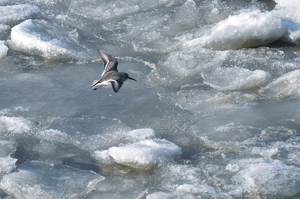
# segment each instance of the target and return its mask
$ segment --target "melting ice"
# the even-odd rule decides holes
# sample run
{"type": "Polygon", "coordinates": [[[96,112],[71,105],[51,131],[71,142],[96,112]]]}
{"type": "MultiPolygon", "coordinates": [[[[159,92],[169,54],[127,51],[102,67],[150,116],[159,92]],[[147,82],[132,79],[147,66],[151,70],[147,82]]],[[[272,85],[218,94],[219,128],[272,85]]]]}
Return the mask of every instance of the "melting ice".
{"type": "Polygon", "coordinates": [[[0,198],[9,198],[182,198],[300,198],[300,111],[299,107],[300,87],[300,4],[298,0],[251,1],[191,0],[127,1],[77,0],[71,1],[61,0],[39,1],[20,0],[14,1],[0,0],[0,198]],[[97,49],[105,50],[119,60],[119,70],[126,72],[139,81],[125,82],[119,93],[114,93],[110,86],[94,92],[90,86],[93,80],[100,78],[103,66],[97,54],[97,49]]]}

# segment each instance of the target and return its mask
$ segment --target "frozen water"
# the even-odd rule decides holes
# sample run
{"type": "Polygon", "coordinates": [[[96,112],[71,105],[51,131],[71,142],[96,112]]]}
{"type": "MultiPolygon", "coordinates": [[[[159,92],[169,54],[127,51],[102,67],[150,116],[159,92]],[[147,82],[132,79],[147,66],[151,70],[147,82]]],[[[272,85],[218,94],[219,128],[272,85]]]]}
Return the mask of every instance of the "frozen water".
{"type": "Polygon", "coordinates": [[[266,86],[259,90],[259,92],[268,97],[275,98],[281,98],[296,95],[300,94],[299,93],[299,86],[300,70],[297,70],[284,74],[280,77],[276,79],[272,82],[266,86]]]}
{"type": "Polygon", "coordinates": [[[0,41],[0,59],[3,57],[5,57],[7,53],[8,49],[6,45],[5,45],[3,41],[0,41]]]}
{"type": "Polygon", "coordinates": [[[35,14],[39,13],[40,11],[40,10],[37,6],[25,4],[19,4],[21,5],[4,6],[0,6],[0,10],[1,14],[0,19],[0,23],[5,24],[12,24],[30,17],[35,14]]]}
{"type": "Polygon", "coordinates": [[[32,122],[21,117],[16,117],[0,116],[0,122],[1,132],[6,133],[4,132],[13,133],[23,133],[28,132],[31,130],[32,126],[32,122]]]}
{"type": "Polygon", "coordinates": [[[137,12],[140,12],[144,10],[148,10],[152,8],[160,5],[164,5],[172,3],[174,4],[174,1],[166,0],[156,0],[151,2],[144,2],[136,0],[134,0],[126,2],[118,0],[113,2],[114,3],[104,2],[106,1],[99,3],[101,2],[93,1],[92,0],[86,1],[79,0],[72,3],[71,4],[71,11],[77,14],[81,15],[85,17],[92,18],[98,20],[110,20],[114,18],[122,17],[133,14],[137,12]],[[88,10],[91,12],[86,12],[88,10]]]}
{"type": "Polygon", "coordinates": [[[233,67],[235,68],[218,68],[214,70],[207,72],[203,72],[202,74],[203,82],[219,90],[236,90],[249,89],[261,86],[267,83],[271,78],[271,77],[270,73],[260,70],[251,71],[247,69],[239,68],[233,67]]]}
{"type": "Polygon", "coordinates": [[[16,168],[15,164],[17,160],[18,159],[12,158],[11,157],[12,153],[16,151],[16,146],[15,142],[6,138],[1,136],[0,139],[0,176],[1,176],[6,173],[10,173],[12,170],[16,168]]]}
{"type": "Polygon", "coordinates": [[[152,1],[130,0],[87,0],[46,0],[0,0],[0,198],[192,198],[267,198],[300,198],[300,166],[300,113],[299,104],[300,50],[300,5],[298,0],[251,1],[195,0],[158,0],[152,1]],[[105,50],[119,60],[118,70],[127,73],[138,81],[126,81],[117,94],[111,88],[94,91],[91,87],[92,80],[100,78],[103,66],[96,49],[105,50]]]}
{"type": "Polygon", "coordinates": [[[93,172],[67,167],[69,166],[60,166],[56,167],[39,162],[30,162],[22,165],[17,172],[4,176],[0,183],[0,187],[4,190],[12,195],[17,198],[75,198],[84,197],[90,193],[94,189],[96,184],[105,178],[93,172]]]}
{"type": "Polygon", "coordinates": [[[261,159],[251,160],[252,159],[240,160],[236,164],[234,163],[227,165],[226,169],[232,172],[236,173],[233,178],[236,183],[241,184],[241,188],[235,191],[242,191],[250,193],[261,193],[267,195],[275,193],[276,194],[285,197],[289,197],[295,195],[299,190],[298,182],[300,181],[299,168],[291,165],[287,165],[279,161],[268,161],[261,159]],[[285,187],[280,186],[283,184],[289,184],[285,187]]]}

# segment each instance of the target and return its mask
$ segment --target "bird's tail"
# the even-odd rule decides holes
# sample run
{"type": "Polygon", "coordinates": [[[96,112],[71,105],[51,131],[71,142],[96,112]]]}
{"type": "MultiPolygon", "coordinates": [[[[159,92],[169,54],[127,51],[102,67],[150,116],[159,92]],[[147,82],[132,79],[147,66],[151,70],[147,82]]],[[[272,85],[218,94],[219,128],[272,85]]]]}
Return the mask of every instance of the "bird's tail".
{"type": "Polygon", "coordinates": [[[101,83],[100,82],[99,80],[94,80],[92,84],[92,87],[96,85],[97,83],[101,83]]]}
{"type": "Polygon", "coordinates": [[[99,80],[94,80],[92,86],[94,90],[96,90],[101,89],[104,85],[99,84],[102,82],[99,80]]]}

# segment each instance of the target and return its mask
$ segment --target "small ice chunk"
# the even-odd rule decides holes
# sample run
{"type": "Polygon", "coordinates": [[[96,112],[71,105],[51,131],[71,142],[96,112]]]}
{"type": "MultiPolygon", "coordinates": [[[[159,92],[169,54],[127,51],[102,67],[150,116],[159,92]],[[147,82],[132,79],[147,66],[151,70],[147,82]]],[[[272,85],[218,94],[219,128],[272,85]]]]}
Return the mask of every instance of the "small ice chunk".
{"type": "Polygon", "coordinates": [[[259,70],[251,71],[247,69],[235,67],[229,68],[222,68],[220,67],[216,69],[206,72],[202,72],[201,74],[204,80],[203,82],[217,89],[222,91],[227,90],[240,90],[249,89],[261,86],[267,83],[271,78],[271,74],[265,71],[259,70]]]}
{"type": "Polygon", "coordinates": [[[12,170],[16,168],[15,164],[17,160],[18,159],[12,158],[10,156],[16,149],[16,145],[14,141],[0,136],[0,176],[4,175],[3,174],[11,172],[12,170]]]}
{"type": "Polygon", "coordinates": [[[226,166],[226,170],[230,171],[231,172],[235,172],[239,171],[239,166],[236,164],[229,164],[226,166]]]}
{"type": "Polygon", "coordinates": [[[15,142],[4,137],[0,136],[0,157],[5,157],[10,155],[16,150],[16,146],[15,142]]]}
{"type": "Polygon", "coordinates": [[[153,129],[147,128],[140,128],[142,129],[137,129],[130,131],[127,133],[126,133],[128,137],[129,137],[135,140],[140,140],[151,139],[155,137],[155,131],[153,129]]]}
{"type": "Polygon", "coordinates": [[[250,12],[244,12],[238,15],[231,16],[228,18],[218,23],[211,29],[210,33],[202,36],[202,37],[194,39],[184,44],[184,47],[190,47],[195,45],[199,45],[207,48],[220,50],[229,49],[238,49],[248,47],[258,46],[266,44],[274,41],[279,39],[283,36],[286,31],[281,19],[277,17],[273,13],[269,12],[262,13],[258,10],[250,12]]]}
{"type": "Polygon", "coordinates": [[[16,117],[0,116],[0,130],[6,130],[2,132],[8,131],[10,133],[21,133],[28,132],[32,129],[33,123],[30,121],[22,117],[16,117]]]}
{"type": "Polygon", "coordinates": [[[0,183],[0,188],[4,190],[7,193],[16,198],[83,198],[90,192],[95,189],[95,185],[99,182],[104,180],[104,177],[91,171],[82,170],[74,168],[67,166],[51,166],[42,162],[33,161],[33,162],[25,163],[19,167],[18,172],[8,174],[3,177],[0,183]]]}
{"type": "Polygon", "coordinates": [[[7,55],[8,47],[6,46],[4,41],[0,41],[0,59],[6,56],[7,55]]]}
{"type": "Polygon", "coordinates": [[[293,71],[287,73],[276,79],[266,86],[259,90],[259,93],[266,97],[271,98],[281,98],[299,94],[300,78],[300,69],[293,71]]]}
{"type": "Polygon", "coordinates": [[[6,173],[9,173],[15,169],[16,167],[15,163],[17,162],[17,159],[9,157],[9,156],[5,157],[0,157],[0,176],[1,176],[6,173]]]}
{"type": "Polygon", "coordinates": [[[157,139],[153,140],[145,140],[131,144],[125,145],[126,146],[113,147],[109,148],[108,153],[117,163],[136,168],[143,169],[149,169],[153,165],[164,162],[169,160],[173,160],[175,156],[180,156],[182,152],[180,147],[169,141],[162,139],[157,139]]]}

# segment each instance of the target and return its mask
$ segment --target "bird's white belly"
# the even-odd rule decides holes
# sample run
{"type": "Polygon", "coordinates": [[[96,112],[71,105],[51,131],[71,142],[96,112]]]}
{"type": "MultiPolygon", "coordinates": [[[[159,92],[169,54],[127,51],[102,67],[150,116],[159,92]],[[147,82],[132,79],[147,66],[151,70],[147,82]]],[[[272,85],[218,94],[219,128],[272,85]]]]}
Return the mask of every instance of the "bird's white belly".
{"type": "Polygon", "coordinates": [[[112,84],[108,81],[104,81],[95,85],[104,86],[110,85],[112,84]]]}

